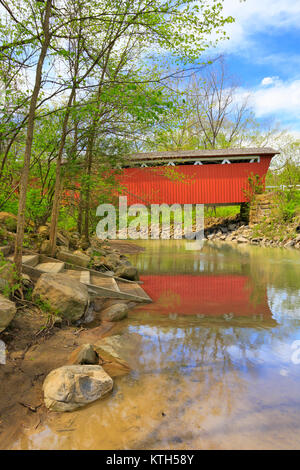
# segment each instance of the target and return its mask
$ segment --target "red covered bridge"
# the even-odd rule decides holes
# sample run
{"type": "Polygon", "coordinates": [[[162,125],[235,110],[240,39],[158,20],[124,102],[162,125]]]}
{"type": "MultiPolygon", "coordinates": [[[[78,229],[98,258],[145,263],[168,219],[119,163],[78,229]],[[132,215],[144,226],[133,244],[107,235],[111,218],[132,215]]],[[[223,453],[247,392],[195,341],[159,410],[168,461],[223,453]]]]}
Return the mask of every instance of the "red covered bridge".
{"type": "Polygon", "coordinates": [[[245,191],[249,190],[249,177],[258,175],[263,184],[272,157],[280,152],[270,148],[246,148],[242,149],[200,150],[158,152],[146,153],[138,153],[128,157],[123,167],[122,174],[117,177],[124,188],[123,195],[128,195],[128,204],[140,203],[149,204],[159,204],[164,203],[221,205],[236,204],[248,201],[245,191]]]}

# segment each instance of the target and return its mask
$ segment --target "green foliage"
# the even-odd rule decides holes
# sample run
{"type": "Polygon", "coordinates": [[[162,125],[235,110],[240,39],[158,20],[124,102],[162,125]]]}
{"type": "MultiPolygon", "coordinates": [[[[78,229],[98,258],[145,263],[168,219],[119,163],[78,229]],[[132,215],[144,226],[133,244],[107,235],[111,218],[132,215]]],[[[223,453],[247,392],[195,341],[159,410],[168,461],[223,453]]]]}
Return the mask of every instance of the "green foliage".
{"type": "Polygon", "coordinates": [[[296,216],[300,214],[300,191],[287,190],[285,191],[281,191],[277,193],[278,209],[279,214],[279,218],[284,222],[290,222],[296,216]]]}
{"type": "MultiPolygon", "coordinates": [[[[90,221],[90,230],[96,226],[95,208],[99,203],[113,200],[120,187],[108,171],[122,161],[122,156],[136,149],[174,110],[176,105],[164,86],[162,62],[167,56],[168,64],[177,69],[188,64],[199,64],[199,58],[205,49],[227,36],[224,30],[225,25],[234,21],[232,17],[224,18],[222,14],[223,3],[218,0],[179,0],[174,3],[167,0],[143,0],[139,2],[112,0],[63,1],[52,9],[50,21],[50,41],[44,63],[44,68],[34,116],[34,131],[30,160],[29,187],[27,193],[26,217],[34,222],[35,228],[49,220],[53,202],[60,194],[57,188],[54,199],[55,181],[59,182],[62,175],[61,195],[60,226],[70,228],[83,216],[90,221]],[[63,157],[63,170],[56,174],[57,157],[63,157]],[[81,205],[76,197],[79,192],[81,205]]],[[[28,69],[33,77],[46,35],[44,27],[46,1],[10,0],[8,7],[1,3],[0,36],[0,80],[4,85],[3,99],[0,104],[0,203],[1,209],[17,214],[18,208],[18,193],[22,173],[27,175],[27,169],[23,167],[27,139],[28,111],[33,89],[27,85],[28,69]]]]}
{"type": "Polygon", "coordinates": [[[251,173],[249,177],[248,178],[248,188],[244,188],[243,191],[248,201],[252,201],[255,197],[255,195],[261,194],[264,192],[265,184],[264,186],[264,181],[259,175],[251,173]]]}
{"type": "Polygon", "coordinates": [[[46,300],[39,298],[35,298],[35,304],[39,307],[41,311],[47,314],[59,315],[59,312],[52,307],[50,302],[46,300]]]}
{"type": "Polygon", "coordinates": [[[3,286],[2,284],[1,290],[4,296],[8,298],[9,298],[13,295],[16,290],[18,290],[21,286],[20,280],[19,280],[15,270],[15,265],[11,263],[7,262],[2,252],[0,252],[0,268],[5,268],[5,272],[3,286]]]}
{"type": "Polygon", "coordinates": [[[222,218],[233,217],[240,213],[240,209],[239,205],[234,205],[236,206],[223,206],[209,207],[205,208],[204,212],[205,218],[209,218],[218,217],[222,218]]]}

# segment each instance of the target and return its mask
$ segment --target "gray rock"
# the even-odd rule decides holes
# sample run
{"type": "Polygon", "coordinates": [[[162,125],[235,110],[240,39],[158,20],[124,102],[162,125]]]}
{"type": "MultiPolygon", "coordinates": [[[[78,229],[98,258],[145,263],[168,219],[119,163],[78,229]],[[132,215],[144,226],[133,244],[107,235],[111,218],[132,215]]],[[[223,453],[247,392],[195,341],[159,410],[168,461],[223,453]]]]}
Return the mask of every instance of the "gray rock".
{"type": "Polygon", "coordinates": [[[102,397],[112,390],[113,386],[113,380],[104,370],[100,365],[70,365],[58,368],[49,373],[44,382],[43,387],[45,404],[48,409],[61,412],[66,411],[71,411],[93,402],[102,397]]]}
{"type": "Polygon", "coordinates": [[[127,317],[128,313],[128,307],[126,304],[118,303],[107,308],[101,312],[101,316],[103,320],[115,322],[115,321],[119,321],[127,317]]]}
{"type": "Polygon", "coordinates": [[[116,275],[119,277],[129,280],[135,281],[139,280],[138,272],[137,269],[128,262],[124,262],[121,266],[119,266],[116,272],[116,275]]]}
{"type": "Polygon", "coordinates": [[[295,245],[295,241],[293,240],[291,240],[286,243],[284,245],[285,248],[289,248],[294,246],[295,245]]]}
{"type": "Polygon", "coordinates": [[[0,293],[0,332],[2,332],[10,323],[13,319],[16,313],[16,308],[15,304],[8,299],[2,295],[0,293]]]}
{"type": "Polygon", "coordinates": [[[89,298],[87,286],[72,278],[71,278],[64,274],[60,273],[59,274],[43,273],[37,282],[33,292],[33,300],[40,300],[48,303],[56,314],[70,321],[75,321],[81,318],[84,314],[88,304],[89,298]]]}
{"type": "Polygon", "coordinates": [[[237,238],[237,242],[240,243],[249,243],[249,240],[246,238],[242,236],[241,236],[237,238]]]}

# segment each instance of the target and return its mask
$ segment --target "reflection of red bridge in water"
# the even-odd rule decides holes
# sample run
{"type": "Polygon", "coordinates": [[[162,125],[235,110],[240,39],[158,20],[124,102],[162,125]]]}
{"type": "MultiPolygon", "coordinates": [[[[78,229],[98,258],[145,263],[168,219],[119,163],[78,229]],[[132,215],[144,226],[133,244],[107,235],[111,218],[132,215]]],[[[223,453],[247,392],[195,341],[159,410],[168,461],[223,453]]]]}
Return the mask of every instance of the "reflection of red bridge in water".
{"type": "Polygon", "coordinates": [[[248,178],[252,175],[258,175],[261,183],[263,184],[271,159],[277,152],[270,148],[252,148],[250,149],[199,150],[172,152],[139,153],[128,157],[125,167],[117,177],[124,188],[123,195],[127,195],[129,204],[139,203],[150,204],[172,203],[185,204],[236,204],[248,201],[245,192],[250,191],[248,178]]]}
{"type": "Polygon", "coordinates": [[[196,315],[202,315],[215,317],[232,314],[236,317],[248,317],[258,315],[271,319],[272,315],[268,304],[266,290],[262,290],[261,296],[257,295],[257,290],[249,276],[243,275],[200,275],[181,274],[177,275],[142,275],[141,279],[144,283],[143,287],[153,300],[153,304],[137,307],[152,313],[163,314],[196,315]]]}

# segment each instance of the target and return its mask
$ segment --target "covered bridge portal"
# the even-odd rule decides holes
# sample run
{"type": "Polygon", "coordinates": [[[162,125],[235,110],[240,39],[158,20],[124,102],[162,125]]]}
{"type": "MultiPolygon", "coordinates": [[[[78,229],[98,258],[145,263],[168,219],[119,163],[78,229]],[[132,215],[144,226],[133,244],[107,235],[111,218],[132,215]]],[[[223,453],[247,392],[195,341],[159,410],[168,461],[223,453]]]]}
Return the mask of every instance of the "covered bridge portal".
{"type": "Polygon", "coordinates": [[[193,204],[222,205],[237,204],[248,201],[244,190],[250,189],[248,177],[257,175],[263,183],[273,155],[280,153],[271,148],[249,148],[247,149],[201,150],[160,152],[146,153],[138,153],[128,157],[118,178],[124,188],[123,195],[127,195],[129,204],[141,203],[146,204],[193,204]]]}

